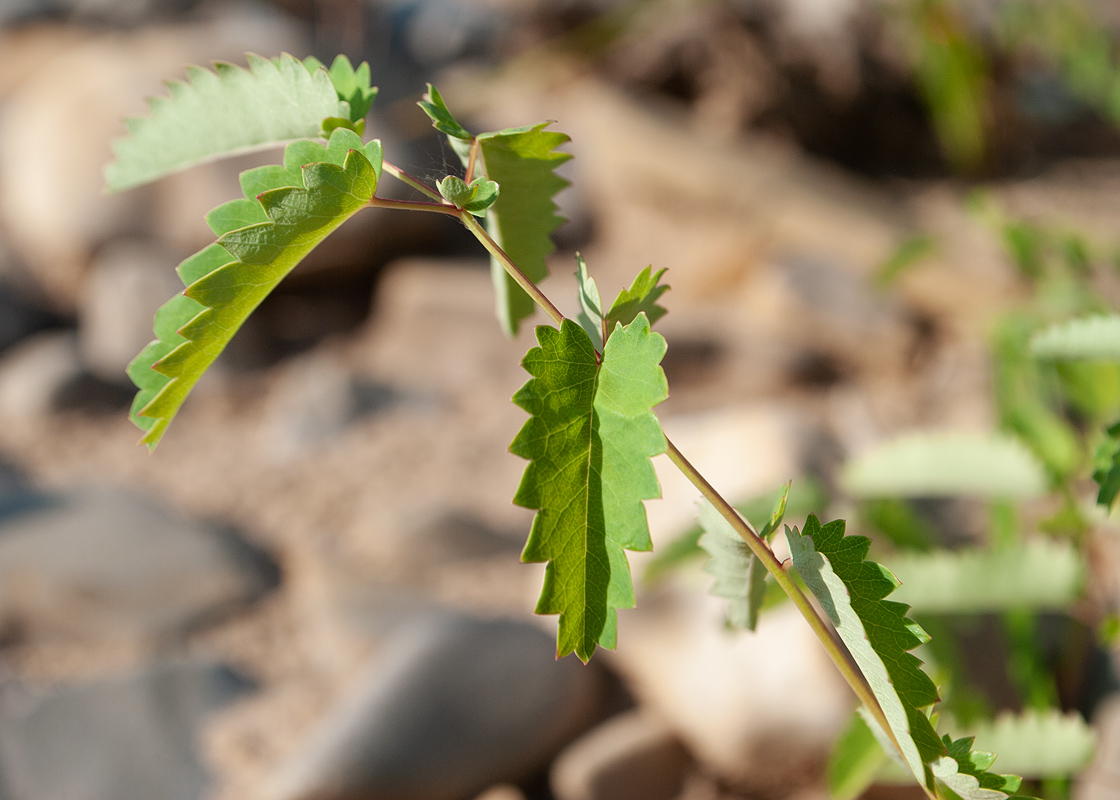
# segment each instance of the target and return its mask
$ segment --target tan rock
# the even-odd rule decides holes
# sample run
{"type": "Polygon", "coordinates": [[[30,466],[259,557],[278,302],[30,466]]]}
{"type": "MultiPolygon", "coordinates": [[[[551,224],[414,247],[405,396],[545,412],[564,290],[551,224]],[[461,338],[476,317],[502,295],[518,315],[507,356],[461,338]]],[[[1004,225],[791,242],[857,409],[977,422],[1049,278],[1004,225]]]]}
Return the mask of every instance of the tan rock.
{"type": "Polygon", "coordinates": [[[640,709],[613,717],[590,731],[566,748],[558,757],[551,770],[550,783],[557,800],[671,800],[680,792],[690,757],[670,727],[657,717],[640,709]]]}
{"type": "Polygon", "coordinates": [[[669,722],[700,763],[728,780],[753,792],[781,795],[818,782],[834,739],[850,716],[853,697],[796,608],[788,604],[763,613],[756,633],[727,631],[722,624],[724,611],[720,602],[692,591],[647,598],[636,610],[619,615],[619,649],[609,657],[641,702],[669,722]]]}

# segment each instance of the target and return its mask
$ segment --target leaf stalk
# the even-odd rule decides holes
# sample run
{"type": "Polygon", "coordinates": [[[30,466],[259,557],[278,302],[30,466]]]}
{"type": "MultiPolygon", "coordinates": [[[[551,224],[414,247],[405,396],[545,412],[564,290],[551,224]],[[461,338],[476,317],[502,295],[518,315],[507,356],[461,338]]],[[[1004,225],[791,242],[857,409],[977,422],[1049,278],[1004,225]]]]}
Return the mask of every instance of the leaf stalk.
{"type": "Polygon", "coordinates": [[[558,327],[564,321],[564,317],[561,313],[535,284],[525,275],[470,213],[464,210],[458,213],[459,218],[467,228],[480,242],[485,248],[503,267],[506,271],[546,313],[558,327]]]}
{"type": "Polygon", "coordinates": [[[443,199],[439,193],[433,188],[388,161],[383,161],[383,171],[400,181],[406,184],[436,201],[442,203],[443,199]]]}

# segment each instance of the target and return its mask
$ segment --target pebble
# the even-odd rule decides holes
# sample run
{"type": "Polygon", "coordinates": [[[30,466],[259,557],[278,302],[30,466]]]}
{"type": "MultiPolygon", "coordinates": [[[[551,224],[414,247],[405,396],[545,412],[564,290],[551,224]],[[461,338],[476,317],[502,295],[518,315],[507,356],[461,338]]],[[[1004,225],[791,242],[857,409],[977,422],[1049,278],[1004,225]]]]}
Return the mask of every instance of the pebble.
{"type": "Polygon", "coordinates": [[[553,765],[550,776],[551,788],[557,800],[673,800],[681,791],[690,759],[686,750],[668,725],[657,717],[639,709],[618,715],[597,726],[565,749],[553,765]]]}
{"type": "Polygon", "coordinates": [[[599,672],[571,658],[555,661],[553,639],[531,624],[505,619],[484,620],[439,613],[400,629],[352,692],[330,712],[303,751],[296,755],[272,787],[272,800],[338,800],[371,797],[388,800],[463,800],[497,783],[515,783],[544,768],[559,749],[597,720],[603,689],[599,672]]]}
{"type": "Polygon", "coordinates": [[[25,637],[99,641],[177,635],[212,616],[249,603],[277,584],[277,568],[264,554],[236,536],[204,522],[185,519],[142,497],[118,489],[88,489],[44,500],[37,508],[9,516],[0,523],[0,616],[25,637]]]}
{"type": "Polygon", "coordinates": [[[184,800],[207,797],[211,780],[198,750],[197,739],[208,716],[246,693],[252,684],[221,664],[198,661],[156,663],[137,672],[92,683],[44,690],[7,687],[0,699],[0,797],[10,800],[49,798],[72,800],[184,800]]]}

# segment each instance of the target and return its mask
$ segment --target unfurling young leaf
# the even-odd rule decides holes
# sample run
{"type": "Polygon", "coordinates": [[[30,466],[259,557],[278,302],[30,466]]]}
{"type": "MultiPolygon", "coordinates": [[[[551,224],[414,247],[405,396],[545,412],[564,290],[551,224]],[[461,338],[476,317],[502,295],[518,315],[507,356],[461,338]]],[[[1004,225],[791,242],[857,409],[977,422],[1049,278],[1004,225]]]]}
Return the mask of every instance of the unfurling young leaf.
{"type": "Polygon", "coordinates": [[[891,573],[879,564],[864,560],[871,541],[865,537],[844,535],[844,521],[835,521],[822,526],[814,515],[807,518],[803,532],[785,528],[794,567],[823,608],[875,696],[890,727],[889,734],[914,777],[931,792],[934,786],[928,775],[964,798],[975,800],[997,800],[1017,790],[1020,779],[986,772],[992,759],[970,750],[970,740],[939,739],[924,710],[939,700],[935,685],[921,669],[921,662],[907,651],[930,640],[923,630],[906,616],[907,605],[884,599],[900,585],[891,573]]]}
{"type": "Polygon", "coordinates": [[[469,141],[474,136],[457,121],[448,108],[440,93],[432,84],[428,84],[426,93],[418,104],[433,122],[433,127],[452,138],[469,141]]]}
{"type": "Polygon", "coordinates": [[[246,199],[232,201],[212,210],[206,219],[219,240],[183,262],[177,269],[187,289],[160,308],[155,318],[155,338],[128,367],[128,374],[140,389],[132,406],[131,419],[146,432],[140,441],[153,450],[189,392],[249,315],[271,291],[320,241],[366,204],[375,192],[382,165],[380,142],[374,141],[364,145],[354,131],[337,129],[327,146],[309,141],[294,142],[286,148],[283,166],[267,166],[243,172],[240,179],[246,199]]]}
{"type": "Polygon", "coordinates": [[[670,287],[658,283],[667,269],[662,269],[653,275],[651,266],[647,266],[635,279],[630,287],[619,294],[606,315],[607,330],[612,330],[616,321],[626,325],[639,313],[645,312],[652,325],[668,312],[656,302],[670,287]]]}
{"type": "Polygon", "coordinates": [[[497,184],[484,178],[477,178],[469,184],[456,176],[448,176],[437,183],[440,195],[453,204],[468,211],[476,216],[483,217],[487,208],[493,204],[499,195],[499,188],[497,184]]]}
{"type": "Polygon", "coordinates": [[[543,325],[536,329],[539,346],[531,349],[521,364],[533,376],[512,399],[531,415],[509,448],[513,453],[530,460],[513,502],[538,511],[521,558],[528,562],[548,562],[537,614],[560,614],[557,657],[573,652],[586,663],[598,646],[615,647],[618,608],[633,608],[635,600],[625,549],[640,551],[652,548],[642,500],[659,497],[660,491],[650,458],[664,451],[666,442],[652,408],[668,396],[667,384],[659,363],[665,352],[665,339],[650,331],[648,319],[640,314],[630,326],[613,331],[600,361],[586,333],[575,322],[565,319],[559,330],[543,325]]]}
{"type": "MultiPolygon", "coordinates": [[[[704,532],[699,541],[700,546],[711,556],[705,571],[716,578],[712,588],[712,593],[729,601],[727,620],[732,627],[755,630],[759,613],[766,596],[766,581],[768,574],[765,567],[731,526],[709,502],[701,501],[699,520],[704,532]]],[[[784,517],[789,491],[788,483],[770,518],[758,535],[769,544],[784,517]]]]}
{"type": "Polygon", "coordinates": [[[149,99],[150,116],[128,119],[129,136],[112,143],[116,159],[104,169],[108,191],[118,191],[137,186],[210,159],[319,135],[325,118],[351,119],[351,106],[340,98],[326,70],[309,71],[297,59],[285,54],[275,61],[247,53],[249,70],[223,62],[214,63],[215,72],[193,66],[187,69],[188,82],[168,81],[169,96],[149,99]]]}
{"type": "MultiPolygon", "coordinates": [[[[368,62],[362,62],[356,70],[345,55],[340,54],[335,59],[328,72],[340,100],[346,101],[350,107],[350,119],[355,122],[365,119],[378,93],[378,89],[370,85],[370,70],[368,62]]],[[[305,65],[311,60],[307,58],[305,65]]]]}
{"type": "MultiPolygon", "coordinates": [[[[476,175],[481,174],[500,185],[500,195],[486,213],[487,231],[511,259],[532,282],[538,283],[548,276],[546,257],[555,249],[550,236],[563,220],[557,213],[553,197],[569,183],[554,172],[556,168],[572,157],[568,154],[555,151],[570,139],[566,134],[544,130],[551,122],[472,136],[452,115],[438,90],[429,84],[428,91],[420,105],[438,130],[446,134],[451,145],[466,166],[473,143],[477,143],[476,175]]],[[[491,265],[496,294],[496,309],[500,324],[508,336],[516,335],[521,321],[534,313],[534,302],[496,260],[492,258],[491,265]]]]}
{"type": "Polygon", "coordinates": [[[654,275],[651,267],[645,268],[635,279],[629,289],[623,289],[608,311],[604,313],[601,297],[596,283],[588,273],[586,264],[581,256],[577,254],[577,277],[581,310],[577,319],[581,327],[588,333],[597,351],[602,352],[604,336],[614,329],[616,324],[628,325],[641,312],[646,313],[651,325],[667,313],[666,309],[655,302],[670,287],[657,283],[666,270],[662,269],[654,275]]]}
{"type": "Polygon", "coordinates": [[[589,274],[586,264],[582,256],[577,253],[577,275],[580,311],[577,317],[577,321],[582,329],[588,334],[597,352],[602,352],[604,341],[604,319],[600,294],[595,281],[589,274]]]}

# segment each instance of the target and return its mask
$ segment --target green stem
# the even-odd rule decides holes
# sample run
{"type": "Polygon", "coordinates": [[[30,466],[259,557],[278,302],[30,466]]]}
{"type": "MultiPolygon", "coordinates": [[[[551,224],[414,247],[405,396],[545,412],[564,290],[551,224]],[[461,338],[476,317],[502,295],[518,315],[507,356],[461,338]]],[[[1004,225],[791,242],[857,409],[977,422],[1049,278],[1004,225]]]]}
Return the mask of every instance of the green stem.
{"type": "Polygon", "coordinates": [[[561,313],[532,281],[528,279],[509,257],[469,212],[460,210],[459,215],[460,219],[467,228],[505,269],[510,276],[520,285],[558,326],[563,322],[564,318],[561,313]]]}
{"type": "Polygon", "coordinates": [[[478,138],[472,139],[464,181],[468,184],[472,182],[477,164],[477,158],[480,147],[478,138]]]}
{"type": "Polygon", "coordinates": [[[366,203],[371,207],[440,213],[446,215],[458,217],[460,212],[456,206],[446,203],[433,203],[418,201],[404,201],[373,197],[366,203]]]}
{"type": "Polygon", "coordinates": [[[388,173],[393,177],[408,185],[432,199],[438,202],[442,202],[443,198],[437,191],[420,180],[412,176],[389,162],[383,161],[383,171],[388,173]]]}

